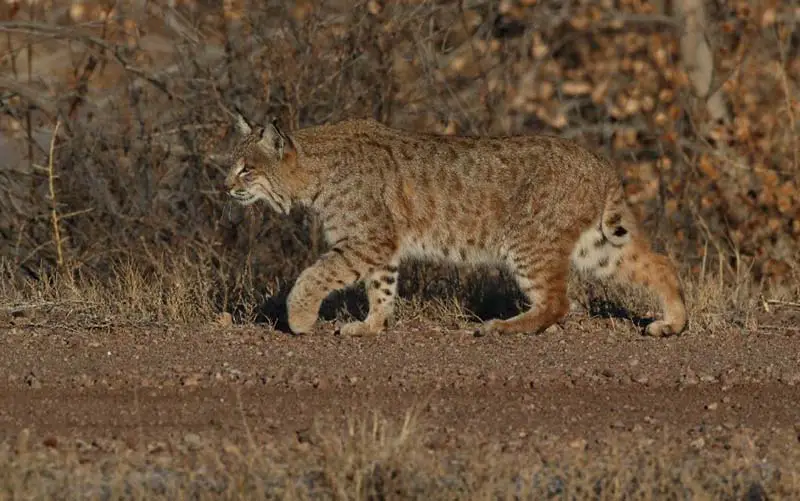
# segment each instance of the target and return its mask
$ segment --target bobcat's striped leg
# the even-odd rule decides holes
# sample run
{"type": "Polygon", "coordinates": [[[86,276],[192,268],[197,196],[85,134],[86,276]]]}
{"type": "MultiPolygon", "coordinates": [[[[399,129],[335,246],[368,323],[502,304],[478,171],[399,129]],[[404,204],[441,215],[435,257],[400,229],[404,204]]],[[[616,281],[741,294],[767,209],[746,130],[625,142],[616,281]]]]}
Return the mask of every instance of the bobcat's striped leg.
{"type": "Polygon", "coordinates": [[[341,334],[358,336],[363,335],[374,335],[387,328],[392,317],[397,289],[398,271],[398,264],[396,260],[390,264],[379,268],[370,275],[365,283],[369,305],[369,311],[365,320],[347,323],[340,328],[341,334]]]}
{"type": "Polygon", "coordinates": [[[381,267],[380,263],[386,262],[395,250],[387,245],[376,245],[368,240],[355,240],[347,239],[321,256],[317,262],[302,272],[298,278],[287,299],[287,304],[290,329],[295,333],[308,333],[312,331],[317,320],[321,303],[333,290],[342,288],[372,274],[381,267]]]}
{"type": "Polygon", "coordinates": [[[665,255],[659,254],[652,250],[648,242],[641,238],[636,238],[626,247],[620,260],[617,280],[634,284],[645,288],[659,299],[664,315],[663,319],[653,321],[645,329],[646,334],[657,337],[669,336],[681,333],[685,328],[687,321],[687,314],[682,290],[677,273],[670,259],[665,255]]]}
{"type": "Polygon", "coordinates": [[[486,322],[477,330],[476,335],[524,333],[538,334],[565,317],[569,310],[569,303],[567,295],[567,283],[569,262],[563,250],[536,248],[526,255],[518,256],[512,264],[518,284],[532,304],[529,310],[507,320],[495,319],[486,322]]]}

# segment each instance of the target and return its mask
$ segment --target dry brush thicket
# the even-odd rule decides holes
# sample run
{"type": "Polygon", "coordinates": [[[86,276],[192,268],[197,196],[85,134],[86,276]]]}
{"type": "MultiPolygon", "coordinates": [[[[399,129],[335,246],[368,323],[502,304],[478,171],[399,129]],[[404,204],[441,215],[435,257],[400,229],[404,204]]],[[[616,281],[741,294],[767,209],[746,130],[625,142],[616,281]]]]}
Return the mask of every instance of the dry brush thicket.
{"type": "MultiPolygon", "coordinates": [[[[173,269],[201,269],[216,308],[227,307],[253,287],[263,290],[291,280],[323,248],[314,219],[298,212],[286,218],[260,208],[246,210],[229,204],[219,187],[226,169],[224,153],[235,137],[222,106],[242,108],[256,121],[274,115],[289,129],[354,117],[373,117],[394,126],[450,134],[553,133],[571,137],[613,159],[621,167],[630,197],[659,243],[684,262],[684,276],[693,277],[710,270],[727,280],[770,284],[775,293],[795,292],[800,273],[799,132],[800,36],[797,7],[780,1],[707,3],[706,21],[694,37],[711,47],[713,68],[700,68],[711,80],[700,91],[686,62],[686,27],[677,8],[693,2],[505,0],[501,1],[297,2],[161,2],[71,3],[57,1],[3,4],[0,25],[2,52],[0,83],[0,254],[5,260],[5,283],[39,279],[61,267],[69,276],[102,281],[120,276],[119,263],[129,263],[142,273],[168,274],[173,269]],[[51,152],[50,138],[57,123],[61,124],[51,152]]],[[[405,290],[423,290],[436,274],[418,267],[405,290]]]]}

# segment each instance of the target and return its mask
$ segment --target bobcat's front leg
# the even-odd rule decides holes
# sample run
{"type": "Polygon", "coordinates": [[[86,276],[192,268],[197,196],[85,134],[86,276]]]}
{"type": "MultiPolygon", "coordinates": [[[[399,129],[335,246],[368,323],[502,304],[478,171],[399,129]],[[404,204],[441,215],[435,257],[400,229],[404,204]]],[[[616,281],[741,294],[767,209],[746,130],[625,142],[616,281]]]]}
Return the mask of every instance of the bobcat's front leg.
{"type": "Polygon", "coordinates": [[[355,336],[372,335],[377,334],[386,329],[393,314],[394,302],[397,291],[398,264],[396,261],[387,265],[378,267],[369,277],[366,282],[367,295],[369,306],[368,316],[362,321],[353,321],[340,326],[340,333],[344,335],[355,336]]]}
{"type": "Polygon", "coordinates": [[[329,251],[322,255],[318,261],[301,273],[291,291],[287,301],[289,328],[296,334],[308,333],[312,331],[317,320],[321,303],[332,291],[342,288],[374,273],[392,252],[388,247],[379,245],[369,241],[356,241],[348,240],[343,243],[335,246],[329,251]]]}

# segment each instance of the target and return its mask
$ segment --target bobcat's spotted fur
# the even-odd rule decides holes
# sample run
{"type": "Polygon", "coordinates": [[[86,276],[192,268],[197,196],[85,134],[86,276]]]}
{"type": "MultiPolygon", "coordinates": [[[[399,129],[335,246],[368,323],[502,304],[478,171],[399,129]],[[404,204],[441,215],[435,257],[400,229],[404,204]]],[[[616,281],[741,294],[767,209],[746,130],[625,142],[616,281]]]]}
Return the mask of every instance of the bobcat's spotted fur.
{"type": "Polygon", "coordinates": [[[231,197],[246,205],[262,199],[277,211],[288,213],[293,204],[303,204],[318,212],[331,249],[301,273],[288,298],[289,327],[297,334],[313,330],[322,300],[334,290],[365,279],[370,310],[365,320],[343,325],[342,334],[374,334],[385,328],[391,315],[396,294],[398,265],[402,257],[412,255],[471,261],[497,262],[508,266],[532,304],[531,309],[508,320],[493,319],[480,326],[479,333],[538,333],[560,320],[568,312],[567,279],[570,264],[600,276],[646,287],[659,297],[665,317],[648,325],[646,332],[657,337],[681,332],[686,324],[686,312],[677,273],[667,257],[654,252],[626,202],[618,175],[609,163],[571,141],[551,136],[479,137],[440,136],[396,130],[371,120],[351,120],[336,124],[300,129],[289,135],[274,125],[252,127],[239,115],[237,125],[244,137],[233,152],[233,164],[225,183],[231,197]]]}

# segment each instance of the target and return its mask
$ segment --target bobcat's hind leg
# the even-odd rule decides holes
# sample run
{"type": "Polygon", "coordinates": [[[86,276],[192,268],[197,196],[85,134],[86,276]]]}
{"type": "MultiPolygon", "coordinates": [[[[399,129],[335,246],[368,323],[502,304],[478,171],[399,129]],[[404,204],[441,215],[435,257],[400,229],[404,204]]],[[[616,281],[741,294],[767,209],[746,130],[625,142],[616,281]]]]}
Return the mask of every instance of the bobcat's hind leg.
{"type": "Polygon", "coordinates": [[[586,230],[582,233],[572,255],[572,261],[579,268],[590,271],[597,278],[610,278],[620,283],[641,286],[658,297],[665,317],[650,323],[645,330],[648,335],[660,337],[681,333],[686,324],[687,316],[682,292],[677,273],[669,258],[652,250],[649,244],[632,218],[626,206],[615,208],[622,217],[615,216],[615,212],[607,210],[608,214],[604,223],[586,230]]]}
{"type": "Polygon", "coordinates": [[[678,334],[684,330],[687,322],[687,316],[684,298],[678,275],[668,256],[659,254],[652,250],[647,242],[640,237],[632,241],[625,249],[620,259],[618,279],[623,281],[642,286],[658,297],[663,311],[663,319],[653,321],[646,328],[646,333],[651,336],[660,337],[678,334]]]}
{"type": "Polygon", "coordinates": [[[339,329],[341,334],[354,336],[373,335],[378,333],[387,328],[392,317],[397,289],[398,271],[398,264],[395,259],[391,264],[377,268],[365,281],[366,290],[369,304],[369,311],[367,317],[362,321],[356,321],[345,324],[339,329]]]}
{"type": "Polygon", "coordinates": [[[531,302],[530,310],[506,320],[496,319],[489,320],[480,326],[475,335],[526,333],[537,334],[563,319],[569,311],[569,301],[567,295],[568,263],[568,252],[564,250],[552,250],[548,252],[542,249],[537,249],[525,256],[521,256],[512,263],[518,284],[531,302]]]}

